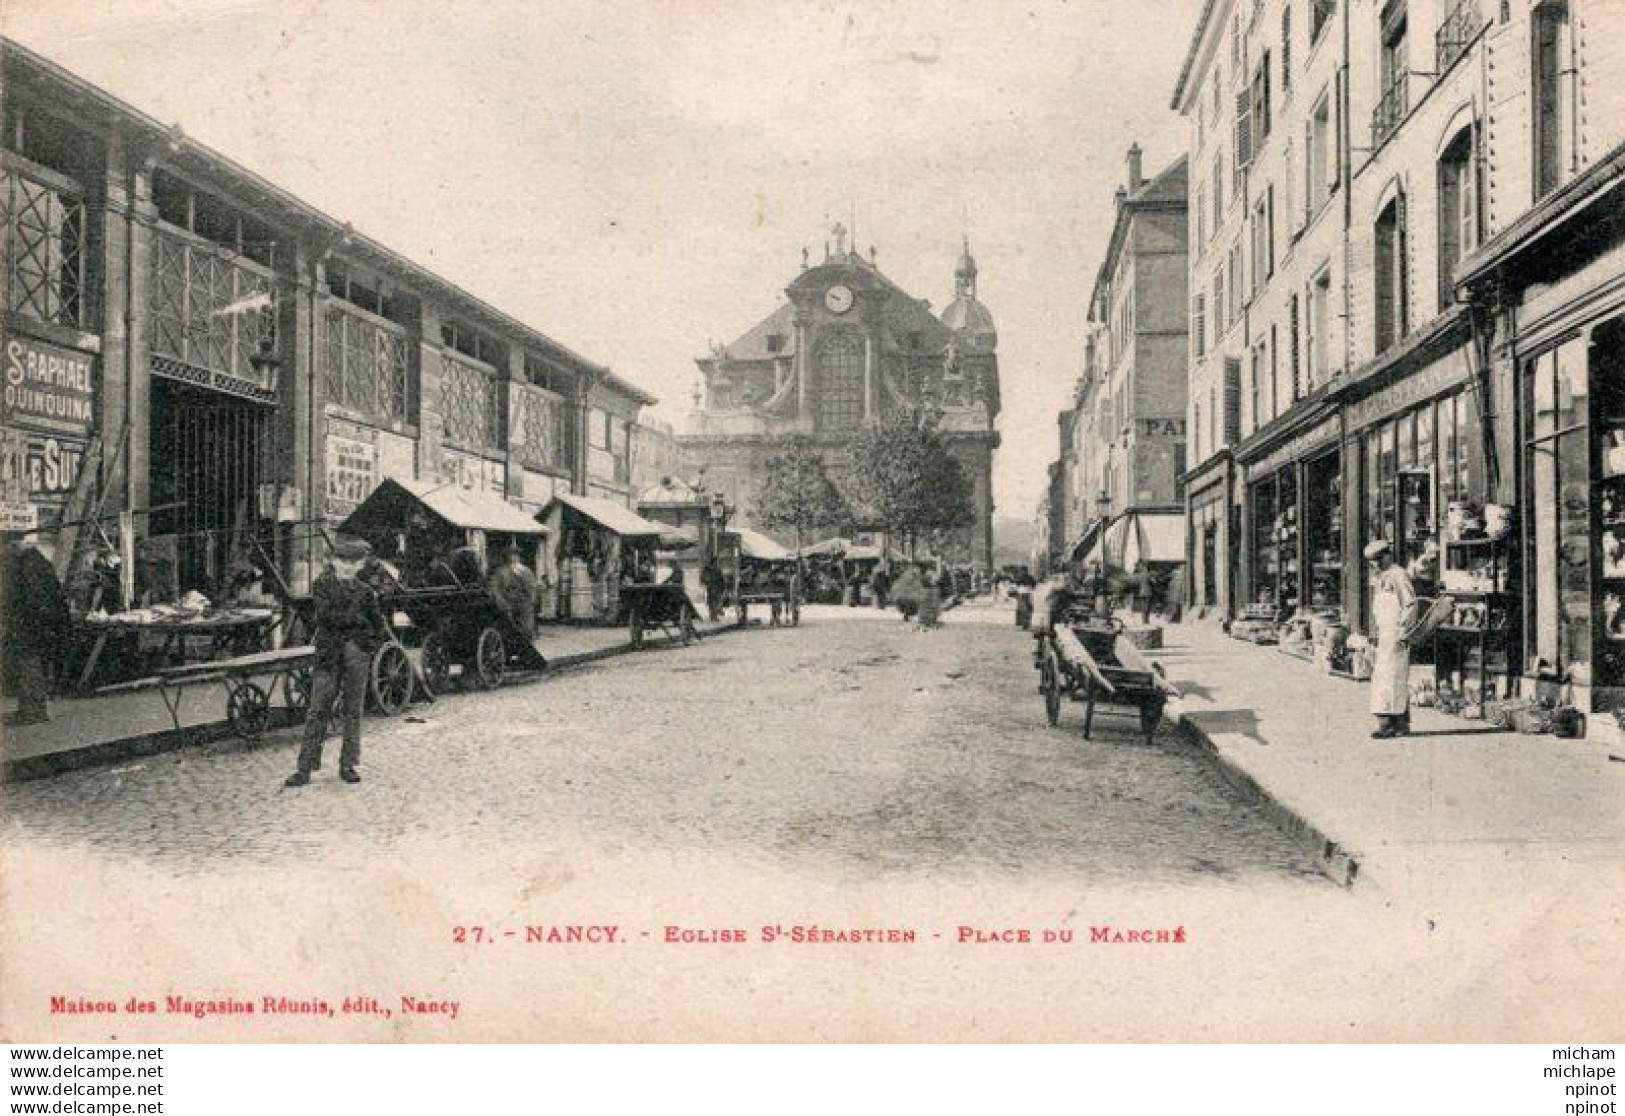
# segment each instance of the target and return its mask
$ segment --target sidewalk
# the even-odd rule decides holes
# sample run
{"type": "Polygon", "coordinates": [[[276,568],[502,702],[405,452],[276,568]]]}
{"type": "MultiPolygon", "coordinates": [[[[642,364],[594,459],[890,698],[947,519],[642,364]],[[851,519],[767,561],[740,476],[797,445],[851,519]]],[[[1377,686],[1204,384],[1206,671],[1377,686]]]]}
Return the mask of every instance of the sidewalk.
{"type": "Polygon", "coordinates": [[[1625,761],[1625,747],[1616,728],[1593,717],[1586,740],[1520,735],[1426,709],[1412,710],[1413,736],[1395,740],[1372,740],[1367,685],[1332,677],[1275,649],[1237,641],[1204,624],[1166,626],[1164,650],[1150,653],[1184,695],[1169,710],[1215,757],[1229,778],[1256,793],[1283,828],[1304,840],[1334,878],[1371,880],[1384,888],[1438,888],[1443,877],[1480,882],[1492,876],[1504,887],[1588,863],[1620,864],[1625,857],[1625,761]]]}
{"type": "MultiPolygon", "coordinates": [[[[226,692],[220,683],[202,683],[181,691],[177,711],[181,730],[179,734],[157,689],[81,698],[54,699],[50,704],[51,721],[42,725],[0,728],[0,750],[4,751],[3,782],[42,777],[66,771],[161,752],[232,735],[225,720],[226,692]]],[[[627,628],[554,624],[541,626],[536,643],[551,672],[631,652],[627,628]]],[[[291,724],[279,686],[271,694],[273,729],[291,724]]],[[[701,619],[696,626],[702,635],[735,628],[731,621],[714,623],[701,619]]],[[[657,647],[666,637],[649,636],[647,642],[657,647]]],[[[269,689],[269,680],[261,678],[260,685],[269,689]]]]}

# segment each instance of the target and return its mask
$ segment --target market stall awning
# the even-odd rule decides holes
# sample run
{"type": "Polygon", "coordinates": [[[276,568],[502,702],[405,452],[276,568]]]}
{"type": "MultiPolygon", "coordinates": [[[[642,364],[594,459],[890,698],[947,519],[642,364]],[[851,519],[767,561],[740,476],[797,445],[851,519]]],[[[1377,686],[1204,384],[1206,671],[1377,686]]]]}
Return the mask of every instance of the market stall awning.
{"type": "Polygon", "coordinates": [[[806,557],[839,555],[844,553],[850,545],[849,540],[839,537],[835,537],[804,546],[800,550],[801,556],[806,557]]]}
{"type": "Polygon", "coordinates": [[[659,537],[658,548],[662,551],[676,552],[692,549],[700,545],[698,530],[691,526],[666,527],[659,537]]]}
{"type": "Polygon", "coordinates": [[[605,499],[569,494],[555,495],[552,503],[540,516],[545,518],[554,505],[562,505],[582,515],[607,530],[623,538],[657,538],[673,534],[672,527],[643,518],[624,506],[605,499]]]}
{"type": "Polygon", "coordinates": [[[546,527],[493,492],[460,488],[455,486],[416,480],[387,478],[340,524],[340,531],[368,538],[402,529],[413,509],[423,508],[453,528],[512,534],[538,535],[548,533],[546,527]]]}
{"type": "Polygon", "coordinates": [[[1124,517],[1122,568],[1132,570],[1141,561],[1148,563],[1181,563],[1185,561],[1185,523],[1183,513],[1176,511],[1133,512],[1124,517]]]}
{"type": "Polygon", "coordinates": [[[767,535],[747,528],[733,528],[740,541],[741,553],[746,558],[765,561],[789,561],[795,557],[794,553],[767,535]]]}

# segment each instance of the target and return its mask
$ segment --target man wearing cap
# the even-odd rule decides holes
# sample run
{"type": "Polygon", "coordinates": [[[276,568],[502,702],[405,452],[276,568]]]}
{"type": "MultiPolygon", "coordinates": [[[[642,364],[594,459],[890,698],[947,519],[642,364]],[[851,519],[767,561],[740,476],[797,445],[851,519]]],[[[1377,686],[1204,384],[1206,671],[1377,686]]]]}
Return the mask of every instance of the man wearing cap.
{"type": "Polygon", "coordinates": [[[1409,730],[1409,672],[1410,650],[1406,636],[1416,617],[1417,603],[1411,579],[1404,569],[1395,563],[1391,543],[1378,538],[1365,548],[1364,555],[1373,570],[1372,614],[1375,627],[1376,649],[1371,684],[1371,710],[1379,723],[1372,736],[1380,739],[1406,735],[1409,730]]]}
{"type": "Polygon", "coordinates": [[[364,540],[342,537],[333,541],[330,565],[313,583],[316,661],[309,709],[296,772],[284,782],[293,788],[309,784],[311,772],[319,768],[327,724],[341,692],[343,696],[343,740],[339,764],[339,777],[349,784],[361,781],[356,769],[360,754],[361,721],[371,659],[383,640],[384,621],[376,593],[356,575],[372,550],[364,540]]]}
{"type": "Polygon", "coordinates": [[[488,588],[502,609],[532,642],[536,637],[536,611],[539,593],[538,583],[535,574],[523,564],[521,552],[517,546],[510,546],[503,552],[504,564],[489,577],[488,588]]]}
{"type": "Polygon", "coordinates": [[[48,722],[49,670],[57,667],[70,624],[69,604],[44,543],[32,532],[8,538],[0,578],[0,636],[4,642],[4,666],[9,689],[17,697],[18,709],[5,717],[5,724],[16,726],[48,722]]]}

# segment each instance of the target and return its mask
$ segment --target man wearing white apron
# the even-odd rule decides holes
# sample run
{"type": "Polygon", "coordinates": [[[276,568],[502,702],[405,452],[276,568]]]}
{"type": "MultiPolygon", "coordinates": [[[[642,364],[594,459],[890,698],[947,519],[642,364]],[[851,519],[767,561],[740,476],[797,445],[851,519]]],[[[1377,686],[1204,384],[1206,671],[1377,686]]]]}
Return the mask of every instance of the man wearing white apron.
{"type": "Polygon", "coordinates": [[[1409,730],[1409,671],[1410,649],[1405,637],[1415,619],[1417,604],[1413,585],[1407,572],[1395,563],[1391,543],[1378,539],[1365,548],[1364,555],[1374,570],[1372,615],[1375,627],[1376,647],[1371,684],[1370,707],[1379,722],[1372,738],[1387,738],[1405,735],[1409,730]]]}

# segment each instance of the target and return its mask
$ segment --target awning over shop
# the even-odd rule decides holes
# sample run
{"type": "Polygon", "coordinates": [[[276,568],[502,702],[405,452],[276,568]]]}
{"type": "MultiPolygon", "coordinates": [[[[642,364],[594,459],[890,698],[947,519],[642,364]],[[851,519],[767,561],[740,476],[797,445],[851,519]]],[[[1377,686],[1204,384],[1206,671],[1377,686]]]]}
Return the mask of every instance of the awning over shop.
{"type": "Polygon", "coordinates": [[[1096,541],[1099,537],[1104,520],[1096,519],[1089,524],[1067,548],[1065,553],[1069,559],[1075,561],[1084,560],[1093,548],[1096,541]]]}
{"type": "Polygon", "coordinates": [[[385,478],[340,526],[340,531],[371,539],[400,530],[407,525],[414,511],[425,510],[453,528],[516,535],[542,535],[549,529],[493,492],[460,488],[455,486],[415,480],[385,478]]]}
{"type": "Polygon", "coordinates": [[[740,527],[732,530],[740,539],[741,552],[744,557],[764,561],[789,561],[794,559],[794,553],[781,545],[769,536],[747,528],[740,527]]]}
{"type": "Polygon", "coordinates": [[[569,508],[612,533],[623,538],[657,538],[675,535],[671,527],[643,518],[624,506],[605,499],[571,494],[555,495],[552,502],[538,518],[547,518],[556,505],[569,508]]]}
{"type": "Polygon", "coordinates": [[[1182,513],[1173,511],[1161,512],[1135,512],[1124,518],[1132,524],[1124,530],[1123,568],[1132,570],[1141,561],[1149,563],[1181,563],[1185,561],[1185,521],[1182,513]]]}

